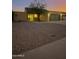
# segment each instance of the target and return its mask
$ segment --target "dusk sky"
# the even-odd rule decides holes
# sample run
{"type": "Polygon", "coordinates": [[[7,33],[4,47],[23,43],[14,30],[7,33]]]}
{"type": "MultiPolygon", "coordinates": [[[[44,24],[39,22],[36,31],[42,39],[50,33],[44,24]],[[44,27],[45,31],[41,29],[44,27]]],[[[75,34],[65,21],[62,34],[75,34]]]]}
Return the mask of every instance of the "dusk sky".
{"type": "MultiPolygon", "coordinates": [[[[51,11],[62,11],[66,12],[66,0],[45,0],[45,1],[47,4],[47,9],[51,11]]],[[[28,7],[28,5],[34,0],[12,0],[12,7],[13,11],[24,11],[24,8],[27,7],[28,7]]]]}

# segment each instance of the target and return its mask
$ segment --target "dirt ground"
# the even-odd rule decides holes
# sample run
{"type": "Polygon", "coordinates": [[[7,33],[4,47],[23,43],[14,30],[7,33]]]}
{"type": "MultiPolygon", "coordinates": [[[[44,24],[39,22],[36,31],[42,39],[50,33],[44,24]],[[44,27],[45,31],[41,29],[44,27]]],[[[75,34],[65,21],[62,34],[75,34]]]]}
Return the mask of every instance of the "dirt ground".
{"type": "Polygon", "coordinates": [[[28,51],[36,48],[44,45],[55,41],[58,40],[59,40],[64,37],[66,37],[66,26],[61,24],[49,23],[34,23],[20,22],[13,22],[12,25],[12,54],[20,54],[28,51]]]}

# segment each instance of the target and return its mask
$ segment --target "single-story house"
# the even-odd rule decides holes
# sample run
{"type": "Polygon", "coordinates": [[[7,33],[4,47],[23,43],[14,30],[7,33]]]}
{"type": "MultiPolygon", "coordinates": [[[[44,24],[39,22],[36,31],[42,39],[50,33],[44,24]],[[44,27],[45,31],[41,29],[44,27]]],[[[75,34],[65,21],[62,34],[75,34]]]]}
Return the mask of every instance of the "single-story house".
{"type": "MultiPolygon", "coordinates": [[[[12,11],[13,13],[12,12],[13,20],[14,21],[38,21],[38,20],[37,16],[38,17],[37,13],[33,13],[29,12],[31,11],[31,8],[25,8],[25,11],[24,12],[12,11]]],[[[43,14],[40,15],[40,21],[44,21],[42,22],[46,21],[44,22],[55,21],[65,21],[66,19],[66,12],[62,12],[54,11],[48,11],[47,13],[43,14]]]]}

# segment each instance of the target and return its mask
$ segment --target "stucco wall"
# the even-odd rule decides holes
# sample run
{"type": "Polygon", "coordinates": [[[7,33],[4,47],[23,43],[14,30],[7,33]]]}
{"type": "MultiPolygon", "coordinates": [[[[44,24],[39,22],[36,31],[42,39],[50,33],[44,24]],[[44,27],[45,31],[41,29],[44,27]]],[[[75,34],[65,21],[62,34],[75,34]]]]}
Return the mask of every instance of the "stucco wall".
{"type": "Polygon", "coordinates": [[[26,13],[24,12],[14,12],[14,21],[27,21],[26,18],[26,13]]]}
{"type": "MultiPolygon", "coordinates": [[[[59,15],[60,15],[58,22],[59,21],[66,20],[66,13],[62,12],[58,12],[52,11],[54,12],[50,11],[48,14],[44,14],[40,16],[40,20],[43,21],[50,21],[50,15],[54,14],[59,15]],[[61,14],[65,16],[63,16],[61,18],[61,14]],[[50,14],[49,16],[47,15],[50,14]]],[[[26,12],[14,12],[14,18],[13,16],[14,21],[29,21],[27,20],[27,16],[26,12]]],[[[55,21],[55,19],[53,20],[52,18],[52,21],[55,21]]]]}
{"type": "Polygon", "coordinates": [[[43,14],[40,16],[40,20],[43,21],[48,21],[48,14],[43,14]]]}

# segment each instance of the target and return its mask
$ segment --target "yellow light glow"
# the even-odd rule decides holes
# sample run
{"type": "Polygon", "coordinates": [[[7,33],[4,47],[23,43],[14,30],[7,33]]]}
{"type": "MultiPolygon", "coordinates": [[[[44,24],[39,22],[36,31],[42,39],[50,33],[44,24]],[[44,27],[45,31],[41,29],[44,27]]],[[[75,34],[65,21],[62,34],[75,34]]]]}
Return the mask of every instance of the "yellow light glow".
{"type": "Polygon", "coordinates": [[[50,19],[50,13],[48,13],[48,23],[50,19]]]}
{"type": "Polygon", "coordinates": [[[28,18],[30,18],[30,15],[28,15],[28,18]]]}
{"type": "Polygon", "coordinates": [[[61,12],[60,17],[61,21],[62,19],[63,14],[61,12]]]}
{"type": "Polygon", "coordinates": [[[33,14],[30,14],[28,15],[29,21],[33,21],[33,14]]]}
{"type": "Polygon", "coordinates": [[[34,17],[37,18],[39,16],[36,14],[34,14],[34,17]]]}
{"type": "Polygon", "coordinates": [[[59,15],[62,17],[62,14],[59,15]]]}

